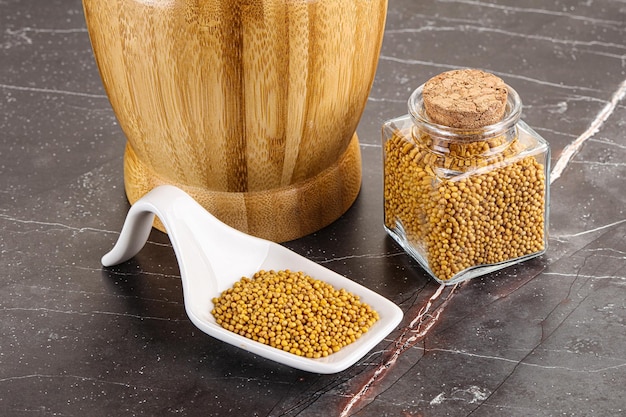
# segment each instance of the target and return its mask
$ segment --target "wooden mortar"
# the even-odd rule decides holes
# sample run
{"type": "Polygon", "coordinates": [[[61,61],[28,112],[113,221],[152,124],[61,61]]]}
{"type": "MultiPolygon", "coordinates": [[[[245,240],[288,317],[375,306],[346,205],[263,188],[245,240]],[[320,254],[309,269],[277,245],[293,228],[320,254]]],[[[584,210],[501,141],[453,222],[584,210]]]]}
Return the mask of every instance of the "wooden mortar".
{"type": "Polygon", "coordinates": [[[83,0],[88,30],[103,83],[127,140],[124,162],[125,189],[131,204],[159,184],[172,184],[186,191],[219,219],[244,232],[275,241],[291,240],[318,230],[340,217],[355,201],[361,185],[361,157],[356,130],[374,79],[384,28],[388,0],[162,0],[83,0]]]}

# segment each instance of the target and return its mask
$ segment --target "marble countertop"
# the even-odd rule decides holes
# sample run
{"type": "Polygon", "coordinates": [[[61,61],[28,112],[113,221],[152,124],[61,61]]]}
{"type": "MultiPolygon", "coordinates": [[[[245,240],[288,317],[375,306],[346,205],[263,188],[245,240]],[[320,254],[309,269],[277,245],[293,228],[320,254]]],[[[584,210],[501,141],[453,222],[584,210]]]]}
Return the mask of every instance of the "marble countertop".
{"type": "Polygon", "coordinates": [[[9,416],[203,415],[208,416],[613,416],[626,414],[626,187],[626,3],[622,0],[553,1],[390,0],[385,37],[376,78],[359,130],[363,160],[363,185],[354,207],[329,227],[286,246],[386,296],[403,308],[405,319],[381,344],[353,366],[338,374],[322,375],[291,369],[211,338],[194,327],[185,314],[178,265],[166,234],[153,230],[146,247],[134,259],[114,269],[102,269],[99,259],[115,242],[129,206],[123,191],[122,161],[125,139],[107,100],[93,58],[80,0],[0,0],[0,344],[0,415],[9,416]],[[523,119],[551,143],[552,175],[549,251],[544,256],[456,286],[442,287],[434,281],[386,235],[382,225],[382,167],[380,126],[385,120],[404,114],[409,92],[435,74],[461,67],[478,67],[499,75],[519,92],[524,102],[523,119]]]}

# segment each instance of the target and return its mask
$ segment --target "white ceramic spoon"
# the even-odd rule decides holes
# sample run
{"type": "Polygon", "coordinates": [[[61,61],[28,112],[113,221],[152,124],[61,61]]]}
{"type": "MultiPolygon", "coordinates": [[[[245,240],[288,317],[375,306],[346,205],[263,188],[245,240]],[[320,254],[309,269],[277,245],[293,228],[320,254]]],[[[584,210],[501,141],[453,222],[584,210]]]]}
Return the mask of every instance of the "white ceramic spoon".
{"type": "Polygon", "coordinates": [[[179,264],[186,312],[193,323],[202,331],[216,338],[261,356],[292,367],[316,373],[333,373],[341,371],[352,365],[372,349],[398,325],[403,316],[401,309],[395,304],[378,294],[278,244],[248,235],[226,225],[215,218],[187,194],[178,188],[166,185],[157,187],[131,206],[117,243],[112,250],[102,257],[102,264],[108,267],[124,262],[137,254],[145,244],[151,231],[154,215],[158,216],[164,225],[170,239],[179,264]],[[312,277],[326,282],[338,289],[343,288],[359,297],[378,312],[380,318],[360,339],[325,358],[310,359],[289,353],[252,340],[229,331],[217,324],[211,313],[213,307],[212,298],[217,297],[243,276],[251,277],[258,270],[286,270],[303,272],[312,277]]]}

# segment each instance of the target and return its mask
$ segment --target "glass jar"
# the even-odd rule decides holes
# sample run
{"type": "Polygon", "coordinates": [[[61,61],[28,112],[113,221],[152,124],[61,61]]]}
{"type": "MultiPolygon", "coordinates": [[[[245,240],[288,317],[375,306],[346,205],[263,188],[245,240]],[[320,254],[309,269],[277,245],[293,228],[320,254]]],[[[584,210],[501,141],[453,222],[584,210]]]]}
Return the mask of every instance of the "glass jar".
{"type": "Polygon", "coordinates": [[[509,85],[504,117],[499,122],[483,127],[470,129],[454,128],[431,122],[425,110],[422,84],[411,96],[408,102],[409,114],[386,122],[383,126],[384,192],[384,226],[388,234],[432,276],[440,283],[452,284],[485,274],[540,255],[546,251],[549,207],[549,145],[544,139],[520,119],[522,105],[519,95],[509,85]]]}

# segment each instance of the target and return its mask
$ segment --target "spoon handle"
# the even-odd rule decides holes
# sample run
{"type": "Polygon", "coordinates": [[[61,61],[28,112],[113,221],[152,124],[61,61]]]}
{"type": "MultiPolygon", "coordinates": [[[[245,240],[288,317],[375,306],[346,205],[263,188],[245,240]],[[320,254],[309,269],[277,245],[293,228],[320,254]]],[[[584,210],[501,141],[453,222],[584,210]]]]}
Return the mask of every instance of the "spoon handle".
{"type": "Polygon", "coordinates": [[[152,207],[144,201],[138,200],[130,209],[128,213],[119,237],[114,247],[101,258],[102,265],[106,267],[113,266],[125,262],[137,254],[143,247],[147,241],[150,233],[155,215],[152,207]]]}
{"type": "Polygon", "coordinates": [[[191,198],[181,190],[175,187],[167,185],[163,185],[155,188],[141,198],[132,205],[128,213],[119,237],[113,249],[102,257],[101,262],[103,266],[107,267],[119,264],[124,262],[135,256],[144,246],[150,234],[155,216],[156,214],[165,224],[169,218],[168,213],[178,199],[190,200],[191,198]]]}
{"type": "Polygon", "coordinates": [[[170,185],[162,185],[155,188],[134,203],[129,211],[118,240],[111,251],[103,256],[101,262],[105,267],[120,264],[135,256],[143,247],[149,237],[155,215],[159,217],[167,232],[181,267],[181,272],[188,269],[199,272],[210,268],[217,273],[230,273],[234,270],[244,269],[246,271],[253,265],[258,266],[265,260],[270,246],[274,243],[245,234],[223,223],[213,216],[182,190],[170,185]]]}

